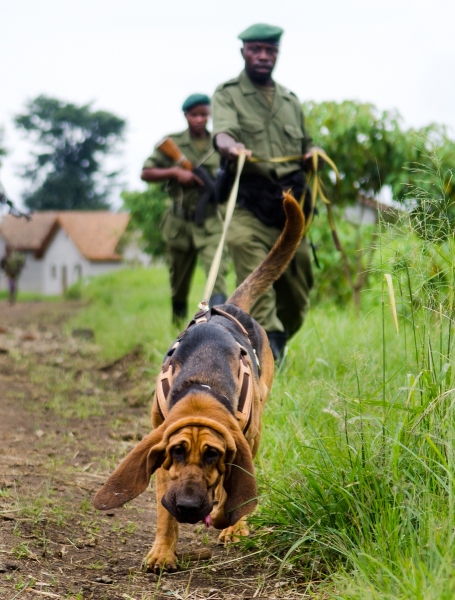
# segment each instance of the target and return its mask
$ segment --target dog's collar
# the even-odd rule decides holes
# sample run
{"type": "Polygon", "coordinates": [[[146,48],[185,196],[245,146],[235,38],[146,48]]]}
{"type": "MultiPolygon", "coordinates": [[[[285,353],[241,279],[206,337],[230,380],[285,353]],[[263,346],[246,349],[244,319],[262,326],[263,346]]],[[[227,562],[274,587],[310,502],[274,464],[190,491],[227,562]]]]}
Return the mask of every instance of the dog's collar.
{"type": "MultiPolygon", "coordinates": [[[[248,333],[241,323],[232,315],[216,307],[207,312],[201,311],[195,315],[193,319],[168,352],[167,357],[158,376],[155,395],[159,412],[164,420],[169,412],[167,400],[171,389],[173,378],[173,369],[172,362],[173,354],[190,326],[208,322],[212,314],[218,314],[228,318],[233,321],[237,325],[251,345],[248,333]]],[[[240,388],[239,399],[235,415],[244,434],[246,433],[250,425],[252,416],[253,400],[253,376],[251,367],[247,359],[248,352],[241,344],[237,343],[239,350],[239,364],[238,379],[240,388]]],[[[210,386],[198,383],[197,385],[208,388],[209,394],[211,390],[210,386]]],[[[259,363],[256,353],[253,349],[259,369],[259,363]]]]}

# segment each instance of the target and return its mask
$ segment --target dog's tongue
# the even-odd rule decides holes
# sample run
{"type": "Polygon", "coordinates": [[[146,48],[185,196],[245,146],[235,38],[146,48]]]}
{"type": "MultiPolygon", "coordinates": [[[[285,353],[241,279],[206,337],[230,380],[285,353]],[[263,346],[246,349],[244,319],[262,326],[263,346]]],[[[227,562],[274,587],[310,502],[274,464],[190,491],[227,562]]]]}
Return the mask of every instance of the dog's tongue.
{"type": "Polygon", "coordinates": [[[211,524],[211,516],[209,513],[207,516],[203,518],[203,522],[207,528],[209,528],[211,524]]]}

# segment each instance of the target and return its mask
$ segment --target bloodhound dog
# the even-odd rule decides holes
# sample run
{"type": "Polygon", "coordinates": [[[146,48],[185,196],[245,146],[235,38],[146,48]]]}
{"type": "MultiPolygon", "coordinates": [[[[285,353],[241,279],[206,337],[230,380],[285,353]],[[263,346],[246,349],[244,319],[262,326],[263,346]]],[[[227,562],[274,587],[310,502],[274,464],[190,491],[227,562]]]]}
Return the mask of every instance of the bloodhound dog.
{"type": "Polygon", "coordinates": [[[237,289],[225,304],[197,314],[167,353],[157,381],[152,410],[152,431],[128,454],[94,498],[96,509],[106,510],[121,506],[146,490],[152,474],[156,471],[157,515],[156,540],[146,559],[147,567],[153,570],[176,570],[178,523],[196,523],[201,521],[223,531],[219,537],[223,542],[233,541],[248,533],[246,517],[257,505],[257,492],[253,462],[259,446],[261,433],[261,414],[273,382],[274,361],[265,330],[248,314],[251,304],[281,276],[292,258],[301,240],[304,224],[303,212],[292,196],[285,194],[284,203],[287,220],[281,236],[265,259],[237,289]]]}

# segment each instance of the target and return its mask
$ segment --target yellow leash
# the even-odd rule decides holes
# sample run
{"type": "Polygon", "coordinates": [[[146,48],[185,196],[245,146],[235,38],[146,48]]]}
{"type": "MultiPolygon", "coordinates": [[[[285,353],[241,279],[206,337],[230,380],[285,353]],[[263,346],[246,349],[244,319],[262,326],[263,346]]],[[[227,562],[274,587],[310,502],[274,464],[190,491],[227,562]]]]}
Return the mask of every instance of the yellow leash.
{"type": "MultiPolygon", "coordinates": [[[[238,157],[234,182],[228,199],[222,235],[213,260],[206,284],[202,301],[198,304],[198,308],[205,311],[209,311],[209,303],[218,273],[226,237],[227,231],[231,221],[237,199],[240,177],[246,160],[246,156],[245,152],[241,152],[238,157]]],[[[312,161],[311,176],[308,186],[311,182],[311,198],[312,210],[305,224],[304,235],[306,235],[311,224],[318,195],[326,206],[330,226],[335,245],[338,251],[342,251],[336,229],[330,202],[325,194],[323,185],[317,170],[319,156],[332,168],[336,176],[337,191],[339,190],[340,178],[338,170],[335,164],[323,151],[314,149],[312,152],[312,161]]],[[[292,155],[290,156],[278,157],[267,159],[255,156],[251,157],[249,160],[254,163],[266,162],[271,163],[279,163],[301,161],[303,157],[302,155],[292,155]]],[[[300,202],[302,209],[305,196],[306,190],[304,190],[300,202]]]]}
{"type": "MultiPolygon", "coordinates": [[[[311,175],[307,185],[311,185],[311,198],[312,210],[306,222],[303,236],[306,235],[312,223],[316,203],[318,195],[326,206],[330,226],[335,245],[338,251],[341,251],[341,245],[336,230],[331,204],[324,191],[324,187],[317,169],[319,156],[333,169],[336,179],[337,196],[339,195],[340,181],[340,177],[339,172],[334,162],[330,159],[326,153],[319,149],[312,149],[312,162],[311,175]]],[[[251,157],[250,162],[257,163],[269,162],[270,163],[280,163],[302,161],[303,155],[291,155],[289,156],[279,157],[267,159],[255,156],[251,157]]],[[[300,202],[302,209],[305,196],[305,189],[300,202]]]]}
{"type": "Polygon", "coordinates": [[[234,210],[237,198],[240,178],[246,159],[246,154],[242,151],[238,157],[236,165],[236,172],[234,182],[228,199],[222,235],[213,260],[207,280],[202,301],[198,304],[198,308],[207,312],[209,309],[209,302],[217,277],[221,260],[227,232],[234,210]]]}
{"type": "MultiPolygon", "coordinates": [[[[321,150],[313,150],[312,155],[312,165],[311,176],[308,185],[311,185],[311,197],[312,209],[306,224],[305,225],[304,236],[308,231],[312,223],[317,197],[319,196],[326,206],[328,219],[336,249],[341,252],[341,246],[336,229],[331,204],[324,192],[324,187],[318,172],[318,158],[320,157],[331,167],[335,174],[336,178],[336,185],[337,197],[339,196],[340,182],[340,176],[337,168],[334,162],[321,150]]],[[[301,198],[303,203],[305,191],[301,198]]]]}

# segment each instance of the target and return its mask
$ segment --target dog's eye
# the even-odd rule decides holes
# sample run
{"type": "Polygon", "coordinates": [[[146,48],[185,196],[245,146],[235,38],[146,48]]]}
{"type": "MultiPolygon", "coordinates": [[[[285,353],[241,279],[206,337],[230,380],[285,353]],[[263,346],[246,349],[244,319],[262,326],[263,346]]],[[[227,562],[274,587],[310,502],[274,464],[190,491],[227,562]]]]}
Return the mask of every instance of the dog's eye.
{"type": "Polygon", "coordinates": [[[219,458],[220,454],[216,449],[212,448],[207,448],[205,452],[204,453],[204,458],[206,462],[210,462],[210,463],[214,462],[219,458]]]}
{"type": "Polygon", "coordinates": [[[185,457],[185,448],[182,446],[175,446],[172,450],[172,454],[174,459],[179,460],[183,460],[185,457]]]}

